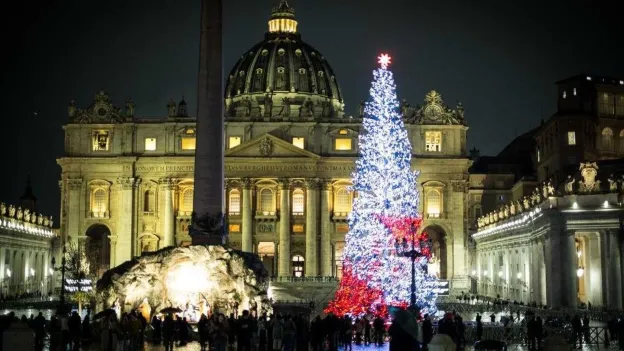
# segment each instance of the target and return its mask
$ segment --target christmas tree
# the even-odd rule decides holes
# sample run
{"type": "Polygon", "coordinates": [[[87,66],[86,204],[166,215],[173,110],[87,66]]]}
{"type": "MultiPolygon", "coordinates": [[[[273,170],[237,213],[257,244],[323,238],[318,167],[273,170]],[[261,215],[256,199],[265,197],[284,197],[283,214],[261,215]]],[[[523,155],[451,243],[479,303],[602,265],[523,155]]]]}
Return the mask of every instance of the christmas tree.
{"type": "Polygon", "coordinates": [[[407,255],[413,255],[415,264],[414,277],[416,289],[415,303],[422,313],[435,313],[437,296],[434,290],[434,278],[425,272],[430,253],[426,233],[417,233],[422,220],[418,213],[419,195],[416,182],[417,174],[411,170],[411,147],[402,118],[398,111],[399,104],[392,72],[387,69],[391,59],[387,54],[379,57],[380,67],[374,71],[374,78],[370,93],[370,98],[365,107],[361,133],[359,137],[359,156],[353,176],[353,189],[357,194],[349,220],[349,227],[343,257],[343,274],[338,291],[326,310],[338,315],[350,314],[359,315],[366,311],[381,315],[387,311],[388,306],[406,307],[411,301],[412,269],[412,259],[407,255]]]}

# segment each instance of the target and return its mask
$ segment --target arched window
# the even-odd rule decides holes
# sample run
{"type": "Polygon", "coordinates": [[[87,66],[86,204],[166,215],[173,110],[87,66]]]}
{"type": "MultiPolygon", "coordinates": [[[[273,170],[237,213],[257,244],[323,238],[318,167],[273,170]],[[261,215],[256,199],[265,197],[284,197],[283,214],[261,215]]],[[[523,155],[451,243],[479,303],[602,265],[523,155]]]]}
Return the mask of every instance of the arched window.
{"type": "Polygon", "coordinates": [[[155,192],[153,189],[149,189],[145,191],[144,196],[144,212],[148,213],[152,213],[155,212],[155,205],[156,201],[155,196],[155,192]]]}
{"type": "Polygon", "coordinates": [[[186,189],[183,193],[182,200],[182,206],[183,212],[192,212],[193,210],[193,202],[194,192],[193,188],[188,188],[190,189],[186,189]]]}
{"type": "Polygon", "coordinates": [[[429,218],[436,218],[440,217],[442,200],[440,191],[437,189],[431,189],[426,192],[426,213],[429,218]]]}
{"type": "Polygon", "coordinates": [[[298,188],[293,191],[293,205],[292,209],[293,215],[303,215],[304,211],[304,193],[302,189],[298,188]]]}
{"type": "Polygon", "coordinates": [[[300,255],[295,255],[292,260],[293,274],[294,277],[303,277],[304,275],[304,257],[300,255]]]}
{"type": "Polygon", "coordinates": [[[236,215],[240,214],[240,191],[237,189],[232,189],[229,194],[229,214],[232,215],[236,215]]]}
{"type": "Polygon", "coordinates": [[[624,153],[624,129],[620,131],[619,136],[619,151],[620,153],[624,153]]]}
{"type": "Polygon", "coordinates": [[[608,151],[613,152],[614,150],[614,134],[612,129],[607,127],[602,130],[602,145],[603,151],[608,151]]]}
{"type": "Polygon", "coordinates": [[[268,188],[265,188],[260,191],[260,212],[267,215],[274,211],[274,195],[273,190],[272,190],[268,188]]]}
{"type": "Polygon", "coordinates": [[[347,213],[351,212],[352,206],[352,197],[350,192],[345,188],[339,188],[335,194],[335,198],[334,213],[347,213]]]}
{"type": "Polygon", "coordinates": [[[92,206],[91,208],[94,216],[103,216],[107,210],[107,190],[99,188],[93,192],[92,197],[92,206]]]}

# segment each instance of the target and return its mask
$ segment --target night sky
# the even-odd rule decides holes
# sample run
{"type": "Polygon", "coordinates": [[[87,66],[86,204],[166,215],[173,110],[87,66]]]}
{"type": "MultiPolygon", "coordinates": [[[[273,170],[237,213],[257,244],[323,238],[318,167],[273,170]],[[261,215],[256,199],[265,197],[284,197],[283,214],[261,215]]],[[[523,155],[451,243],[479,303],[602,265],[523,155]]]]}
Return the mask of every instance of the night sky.
{"type": "MultiPolygon", "coordinates": [[[[291,0],[304,40],[320,51],[331,64],[344,93],[347,113],[355,114],[359,101],[366,98],[378,54],[383,51],[391,54],[399,96],[412,104],[421,103],[426,92],[436,88],[451,106],[462,100],[470,129],[468,146],[480,148],[483,154],[495,154],[517,135],[535,126],[554,112],[556,97],[555,81],[579,73],[624,77],[622,7],[617,0],[586,1],[568,0],[519,1],[313,0],[291,0]]],[[[104,1],[36,0],[11,5],[0,13],[3,53],[0,57],[3,69],[0,85],[2,89],[0,147],[2,154],[2,181],[0,200],[17,204],[29,173],[42,211],[58,219],[60,170],[55,160],[63,154],[63,124],[67,122],[67,102],[75,98],[79,107],[86,108],[101,87],[106,90],[119,108],[129,95],[136,101],[138,116],[165,116],[167,100],[185,98],[195,112],[199,35],[199,0],[104,1]]],[[[224,66],[226,76],[241,54],[262,40],[274,0],[224,0],[224,66]]]]}

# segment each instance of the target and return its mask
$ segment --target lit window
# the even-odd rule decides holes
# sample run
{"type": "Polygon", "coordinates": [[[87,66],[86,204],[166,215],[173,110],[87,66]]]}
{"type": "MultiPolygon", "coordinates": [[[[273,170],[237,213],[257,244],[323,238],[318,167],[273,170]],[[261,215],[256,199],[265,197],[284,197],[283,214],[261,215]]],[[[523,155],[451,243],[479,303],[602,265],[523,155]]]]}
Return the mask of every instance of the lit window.
{"type": "Polygon", "coordinates": [[[295,255],[292,260],[293,274],[296,277],[303,277],[304,275],[304,260],[303,256],[299,255],[295,255]]]}
{"type": "Polygon", "coordinates": [[[93,196],[92,205],[92,212],[95,217],[100,217],[104,216],[104,215],[107,210],[107,190],[100,188],[94,191],[92,195],[93,196]]]}
{"type": "Polygon", "coordinates": [[[303,215],[304,211],[304,193],[302,189],[295,189],[293,192],[293,205],[292,209],[293,215],[303,215]]]}
{"type": "Polygon", "coordinates": [[[568,131],[567,135],[568,137],[568,145],[576,145],[576,138],[575,131],[568,131]]]}
{"type": "Polygon", "coordinates": [[[153,213],[155,210],[155,191],[152,189],[150,189],[145,191],[144,196],[144,212],[149,213],[153,213]]]}
{"type": "Polygon", "coordinates": [[[228,141],[229,147],[230,149],[235,147],[241,144],[241,137],[237,136],[230,136],[228,141]]]}
{"type": "Polygon", "coordinates": [[[340,129],[342,130],[339,130],[339,135],[347,135],[348,133],[348,131],[344,129],[340,129]]]}
{"type": "Polygon", "coordinates": [[[274,199],[273,195],[274,195],[272,190],[268,188],[265,188],[260,191],[260,210],[264,215],[268,215],[272,212],[274,212],[274,199]]]}
{"type": "Polygon", "coordinates": [[[335,141],[335,150],[340,151],[348,151],[352,149],[352,139],[348,138],[336,138],[335,141]]]}
{"type": "Polygon", "coordinates": [[[604,151],[614,151],[614,140],[613,136],[614,136],[612,129],[607,127],[608,128],[604,128],[601,134],[602,134],[602,147],[604,151]]]}
{"type": "Polygon", "coordinates": [[[539,148],[536,150],[537,158],[537,162],[540,162],[541,160],[541,156],[539,148]]]}
{"type": "Polygon", "coordinates": [[[567,96],[567,92],[568,91],[564,90],[562,92],[562,98],[564,98],[564,100],[567,96]]]}
{"type": "Polygon", "coordinates": [[[109,134],[108,132],[98,131],[93,134],[93,151],[108,151],[109,149],[109,134]]]}
{"type": "Polygon", "coordinates": [[[182,150],[195,150],[196,146],[196,138],[194,137],[182,137],[181,140],[181,144],[182,150]]]}
{"type": "Polygon", "coordinates": [[[303,233],[304,231],[304,225],[302,224],[294,224],[292,228],[293,233],[303,233]]]}
{"type": "Polygon", "coordinates": [[[577,89],[575,88],[573,88],[573,95],[576,96],[577,94],[577,89]]]}
{"type": "Polygon", "coordinates": [[[145,138],[145,150],[148,151],[155,151],[156,149],[156,138],[145,138]]]}
{"type": "Polygon", "coordinates": [[[302,137],[293,137],[292,144],[297,147],[303,149],[304,149],[305,143],[305,139],[302,137]]]}
{"type": "Polygon", "coordinates": [[[237,233],[241,231],[241,225],[239,224],[230,224],[229,227],[229,232],[232,232],[237,233]]]}
{"type": "Polygon", "coordinates": [[[240,193],[238,189],[234,189],[230,191],[229,198],[229,214],[232,215],[238,215],[240,212],[240,193]]]}
{"type": "Polygon", "coordinates": [[[441,132],[437,131],[428,131],[426,132],[425,133],[425,150],[429,152],[441,152],[441,138],[442,140],[441,132]]]}
{"type": "Polygon", "coordinates": [[[184,212],[192,212],[193,210],[193,203],[194,191],[191,187],[191,189],[184,190],[182,198],[183,199],[182,204],[182,208],[184,212]]]}
{"type": "Polygon", "coordinates": [[[441,195],[439,190],[435,189],[430,189],[426,194],[427,213],[428,217],[435,218],[439,218],[441,211],[441,195]]]}
{"type": "Polygon", "coordinates": [[[593,79],[589,76],[586,77],[587,81],[591,81],[593,79]]]}
{"type": "Polygon", "coordinates": [[[334,213],[347,213],[351,212],[352,201],[351,194],[346,188],[341,188],[336,191],[335,196],[335,202],[334,213]]]}

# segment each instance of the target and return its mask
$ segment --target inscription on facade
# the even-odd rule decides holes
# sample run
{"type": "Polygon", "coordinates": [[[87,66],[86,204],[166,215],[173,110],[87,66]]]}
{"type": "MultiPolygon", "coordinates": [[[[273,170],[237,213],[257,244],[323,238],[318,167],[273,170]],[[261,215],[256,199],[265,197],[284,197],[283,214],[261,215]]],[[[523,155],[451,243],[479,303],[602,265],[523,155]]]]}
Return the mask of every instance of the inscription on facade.
{"type": "Polygon", "coordinates": [[[258,232],[263,233],[270,233],[274,232],[274,224],[272,223],[259,223],[258,226],[258,232]]]}
{"type": "Polygon", "coordinates": [[[136,171],[139,172],[194,172],[194,165],[168,165],[166,166],[136,166],[136,171]]]}

